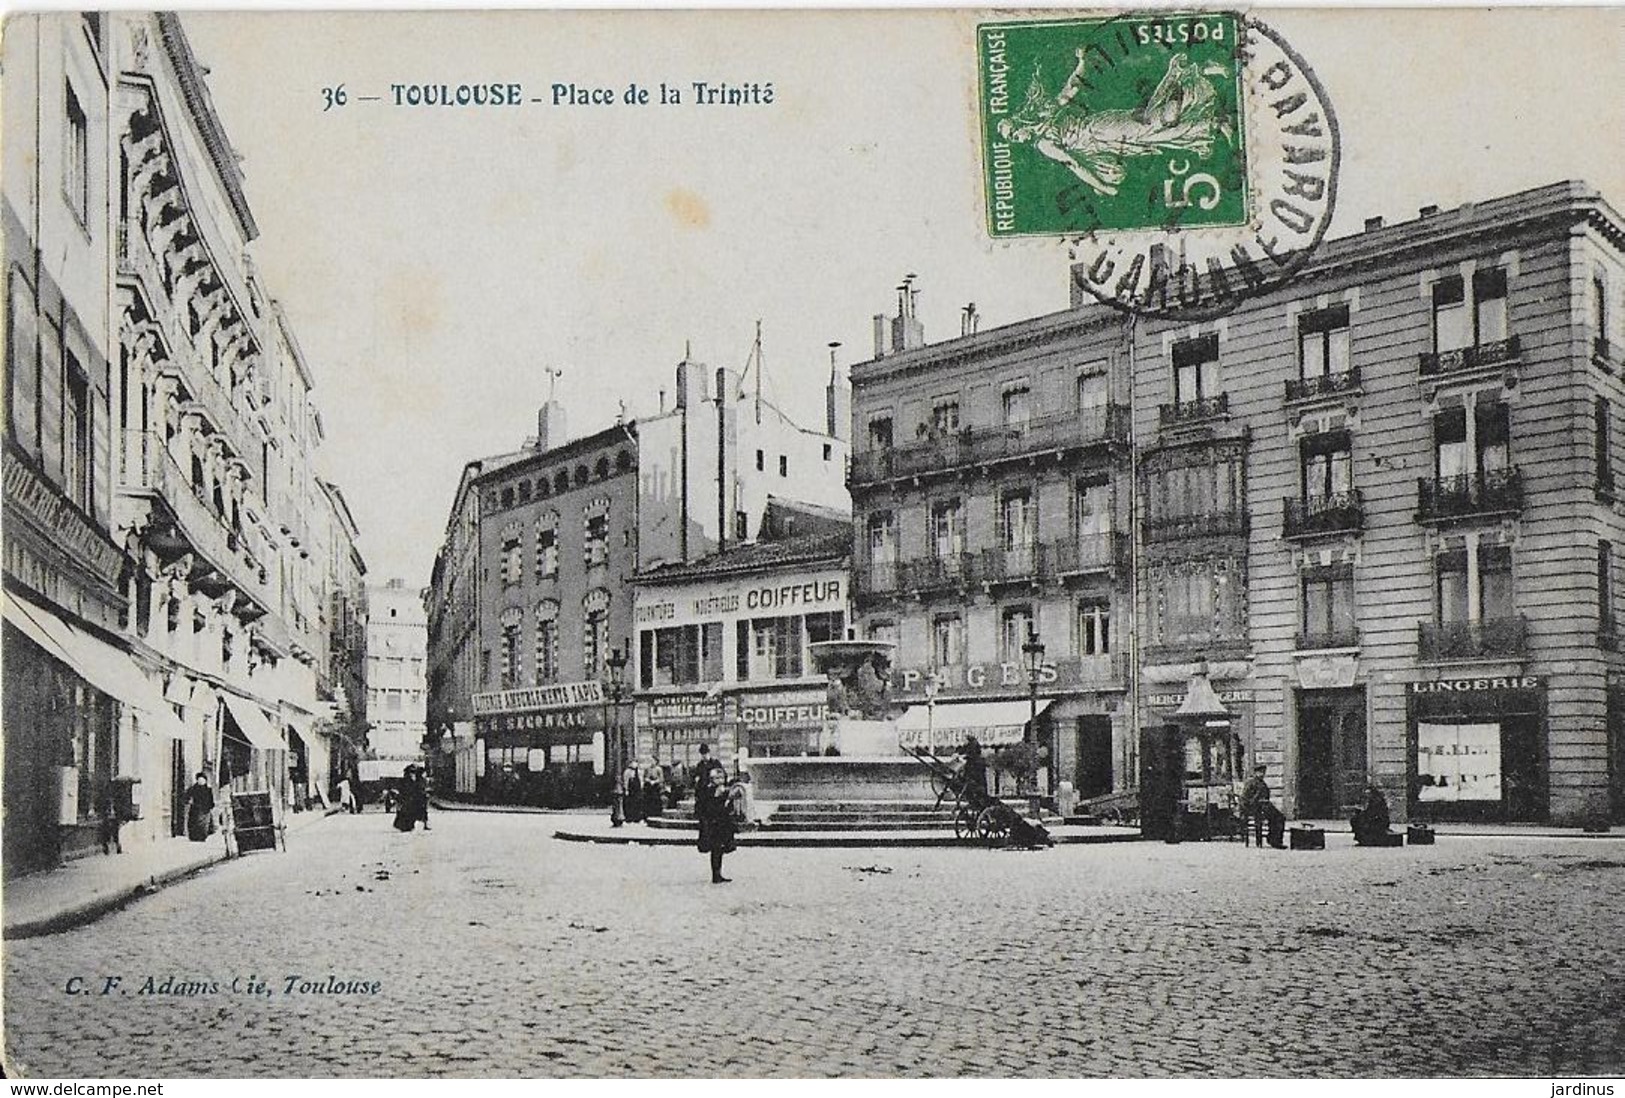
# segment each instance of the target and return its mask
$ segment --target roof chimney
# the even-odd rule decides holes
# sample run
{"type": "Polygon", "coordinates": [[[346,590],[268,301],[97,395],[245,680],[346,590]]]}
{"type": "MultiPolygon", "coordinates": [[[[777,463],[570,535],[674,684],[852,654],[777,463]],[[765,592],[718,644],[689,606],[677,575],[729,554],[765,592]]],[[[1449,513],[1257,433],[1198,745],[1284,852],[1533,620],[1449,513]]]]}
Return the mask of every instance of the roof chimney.
{"type": "Polygon", "coordinates": [[[1377,216],[1367,217],[1364,222],[1364,227],[1365,231],[1371,231],[1381,229],[1384,225],[1384,218],[1379,215],[1377,216]]]}
{"type": "Polygon", "coordinates": [[[551,399],[542,405],[538,413],[536,447],[539,451],[546,451],[563,445],[568,439],[564,408],[560,402],[551,399]]]}
{"type": "Polygon", "coordinates": [[[1440,211],[1440,207],[1434,203],[1420,207],[1419,213],[1422,218],[1427,218],[1437,215],[1440,211]]]}

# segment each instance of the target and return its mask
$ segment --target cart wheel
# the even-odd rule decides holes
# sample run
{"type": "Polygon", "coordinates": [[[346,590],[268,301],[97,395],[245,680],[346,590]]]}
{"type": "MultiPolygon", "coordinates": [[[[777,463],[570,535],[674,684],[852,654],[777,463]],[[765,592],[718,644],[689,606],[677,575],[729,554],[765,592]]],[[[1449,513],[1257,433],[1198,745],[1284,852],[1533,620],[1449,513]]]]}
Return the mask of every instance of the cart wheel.
{"type": "Polygon", "coordinates": [[[977,837],[977,827],[978,815],[976,811],[970,804],[958,803],[955,811],[954,820],[955,833],[957,838],[963,840],[977,837]]]}
{"type": "Polygon", "coordinates": [[[1003,845],[1008,839],[1010,830],[1009,820],[999,806],[990,806],[983,809],[976,821],[976,834],[989,846],[1003,845]]]}

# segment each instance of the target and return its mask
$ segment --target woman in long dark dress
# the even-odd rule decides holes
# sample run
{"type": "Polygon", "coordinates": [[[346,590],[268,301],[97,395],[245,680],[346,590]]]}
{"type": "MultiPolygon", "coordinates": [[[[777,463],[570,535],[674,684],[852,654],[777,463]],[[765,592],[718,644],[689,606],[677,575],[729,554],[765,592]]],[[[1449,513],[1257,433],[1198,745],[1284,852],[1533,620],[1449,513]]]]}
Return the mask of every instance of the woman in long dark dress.
{"type": "Polygon", "coordinates": [[[192,841],[201,842],[208,838],[215,804],[214,796],[204,771],[196,774],[194,785],[187,790],[185,797],[185,808],[188,838],[192,841]]]}
{"type": "Polygon", "coordinates": [[[713,883],[728,883],[730,879],[722,875],[723,856],[735,849],[735,826],[730,803],[726,769],[720,762],[710,757],[708,745],[701,745],[695,785],[695,813],[699,827],[698,850],[709,854],[713,883]]]}
{"type": "Polygon", "coordinates": [[[399,791],[399,805],[392,824],[398,830],[405,832],[414,830],[416,822],[422,814],[426,822],[426,808],[421,813],[417,802],[421,794],[421,789],[416,779],[416,767],[410,765],[404,769],[399,791]]]}

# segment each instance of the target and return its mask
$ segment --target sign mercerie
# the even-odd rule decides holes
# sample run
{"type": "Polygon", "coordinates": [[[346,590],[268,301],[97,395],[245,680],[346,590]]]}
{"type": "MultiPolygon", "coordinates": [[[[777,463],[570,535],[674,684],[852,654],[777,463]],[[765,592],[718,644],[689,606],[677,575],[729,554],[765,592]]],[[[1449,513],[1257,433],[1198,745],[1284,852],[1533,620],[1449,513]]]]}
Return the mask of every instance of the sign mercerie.
{"type": "Polygon", "coordinates": [[[846,582],[844,573],[838,569],[797,574],[771,582],[756,578],[639,590],[634,614],[636,625],[657,627],[712,622],[726,619],[785,616],[842,610],[845,606],[846,582]]]}

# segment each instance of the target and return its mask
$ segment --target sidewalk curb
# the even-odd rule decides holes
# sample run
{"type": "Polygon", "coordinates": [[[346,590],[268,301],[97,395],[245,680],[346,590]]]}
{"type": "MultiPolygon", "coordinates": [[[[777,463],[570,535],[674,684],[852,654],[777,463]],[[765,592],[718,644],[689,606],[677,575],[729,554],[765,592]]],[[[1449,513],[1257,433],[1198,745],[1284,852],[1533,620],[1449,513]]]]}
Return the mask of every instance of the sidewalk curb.
{"type": "MultiPolygon", "coordinates": [[[[221,847],[200,860],[156,873],[130,887],[121,887],[94,895],[90,899],[73,904],[49,915],[3,927],[0,937],[7,941],[46,936],[83,926],[98,920],[164,888],[198,875],[225,862],[236,860],[221,847]]],[[[287,826],[286,831],[302,831],[327,817],[330,813],[315,816],[287,826]]]]}
{"type": "MultiPolygon", "coordinates": [[[[746,833],[736,836],[736,846],[763,849],[788,848],[857,849],[887,848],[945,848],[986,849],[982,845],[959,839],[951,833],[928,836],[890,836],[865,833],[784,833],[783,838],[746,833]]],[[[561,829],[553,833],[554,838],[562,841],[593,844],[689,847],[695,843],[698,834],[681,835],[658,830],[619,834],[576,832],[561,829]]],[[[1145,841],[1137,832],[1120,835],[1060,836],[1055,839],[1056,845],[1102,845],[1145,841]]]]}

